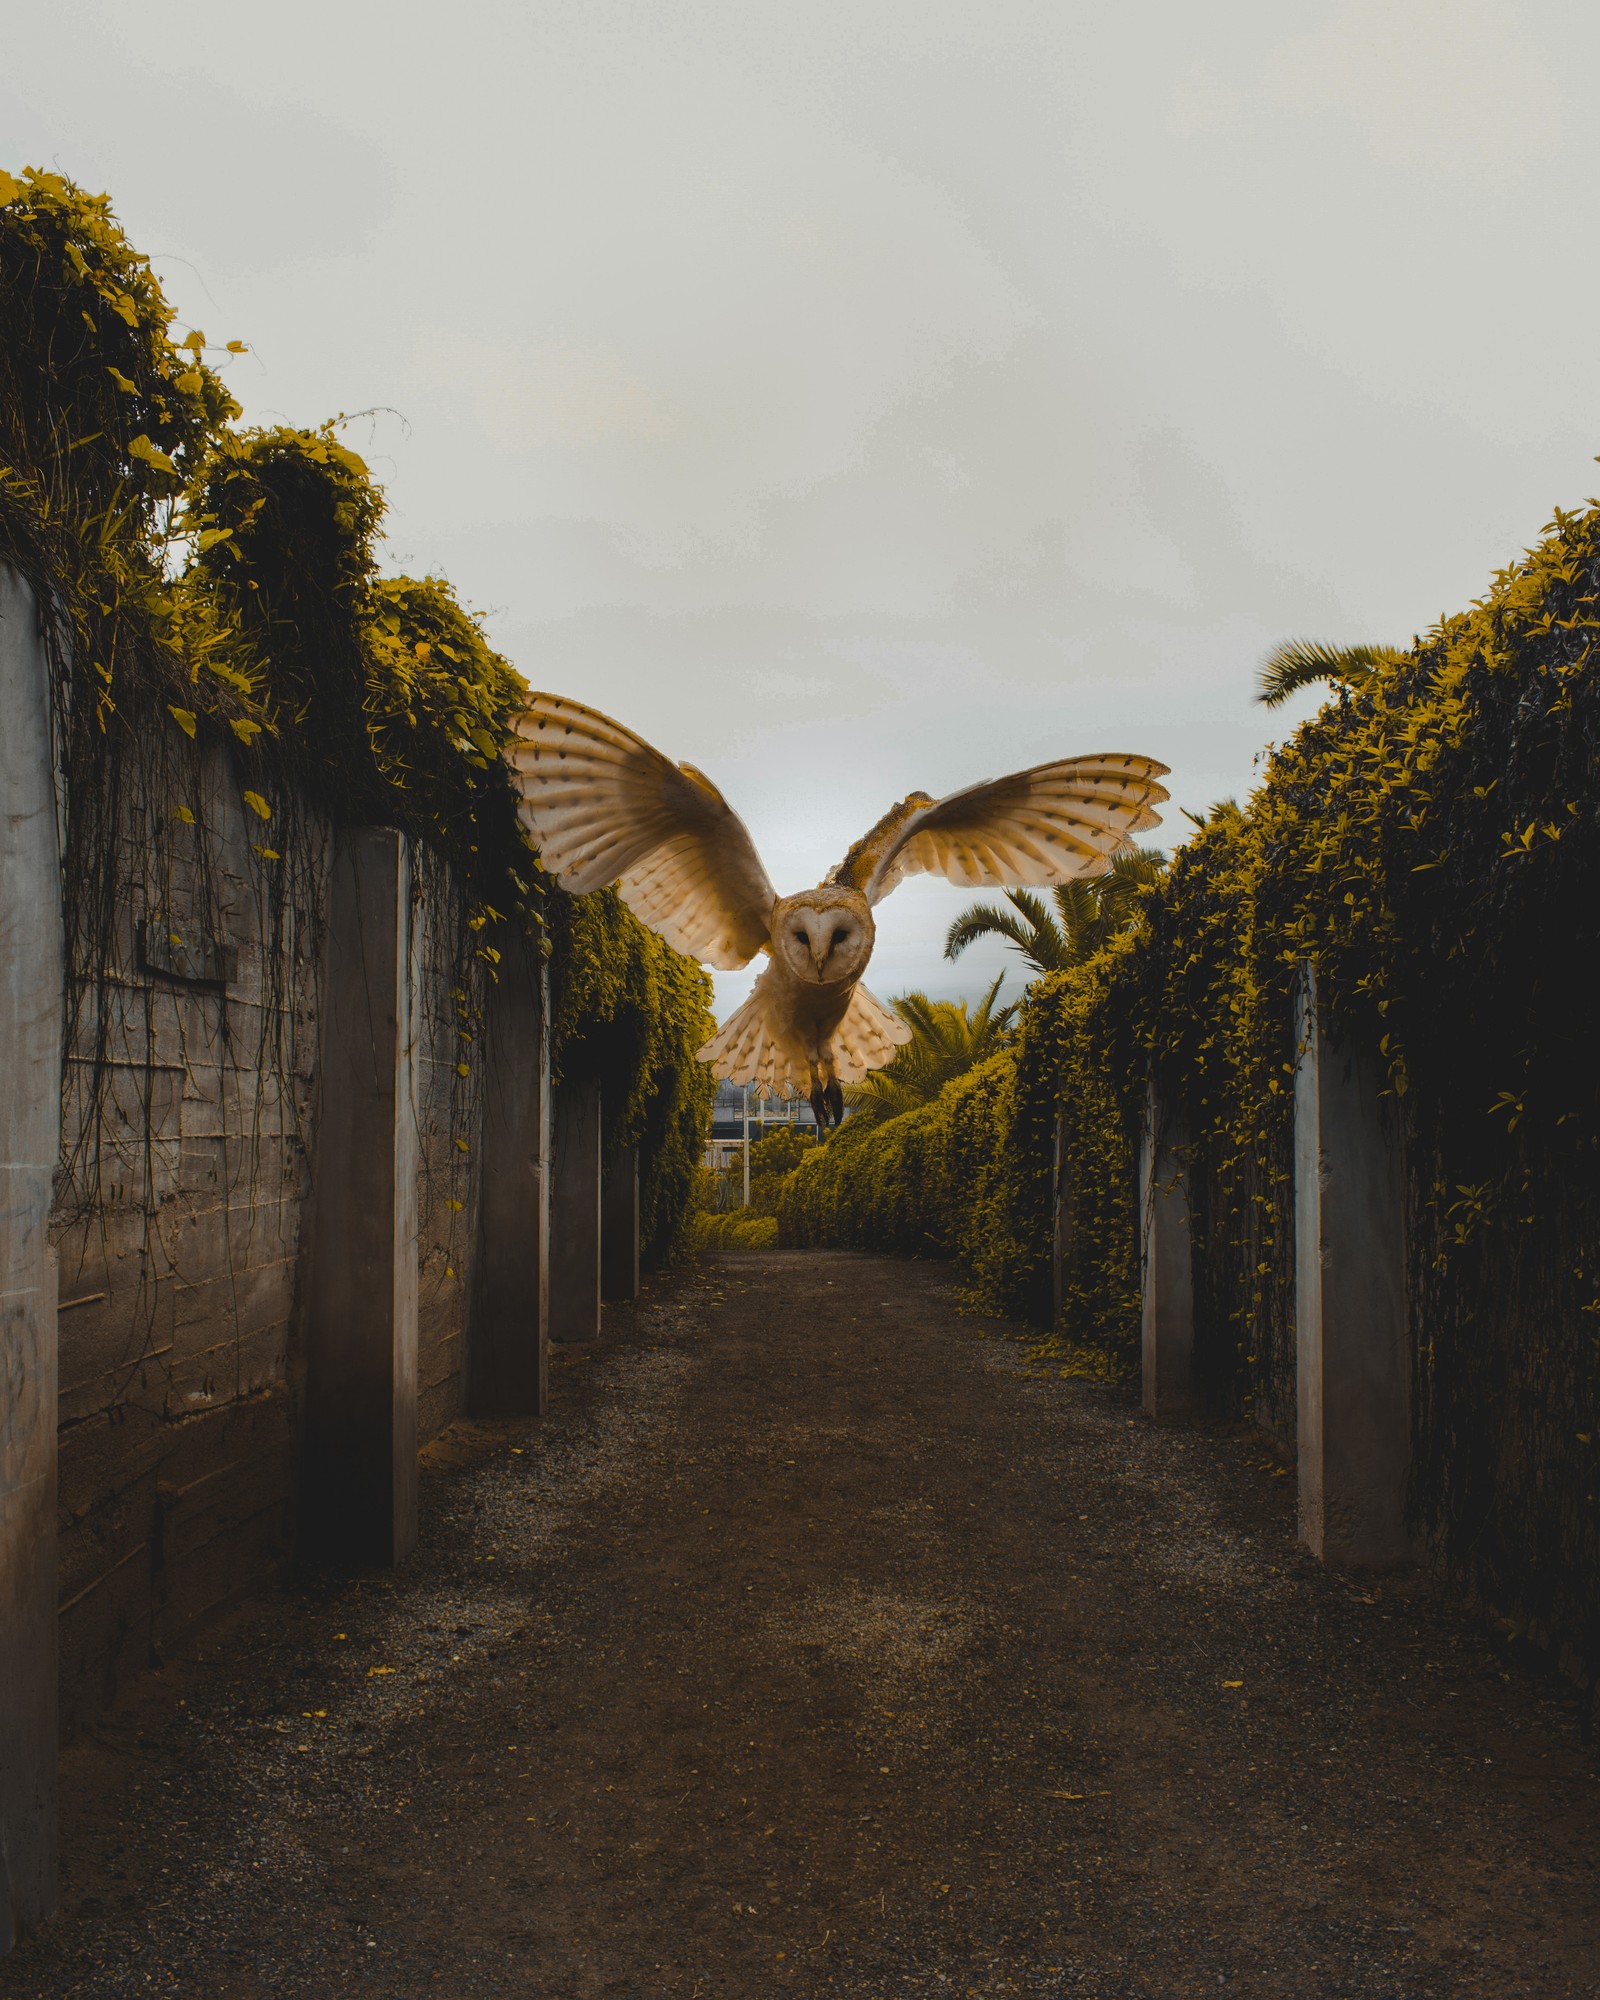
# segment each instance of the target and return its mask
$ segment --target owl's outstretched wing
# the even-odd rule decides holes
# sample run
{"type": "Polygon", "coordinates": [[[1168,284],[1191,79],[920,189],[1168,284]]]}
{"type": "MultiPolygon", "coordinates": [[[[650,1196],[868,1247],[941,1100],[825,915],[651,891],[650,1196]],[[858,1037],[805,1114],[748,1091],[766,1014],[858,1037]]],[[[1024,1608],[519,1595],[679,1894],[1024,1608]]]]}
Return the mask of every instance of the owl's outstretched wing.
{"type": "Polygon", "coordinates": [[[1101,754],[1061,760],[968,788],[938,800],[917,792],[890,811],[851,851],[829,880],[859,889],[875,904],[910,873],[937,872],[964,888],[1043,886],[1103,874],[1139,833],[1159,823],[1155,808],[1169,796],[1160,783],[1168,768],[1152,759],[1130,754],[1101,754]]]}
{"type": "Polygon", "coordinates": [[[675,765],[641,738],[602,714],[568,699],[536,692],[514,722],[515,736],[505,752],[521,793],[519,812],[548,870],[563,888],[580,895],[614,883],[627,907],[675,948],[718,969],[737,969],[768,943],[774,891],[745,826],[709,779],[689,765],[675,765]]]}

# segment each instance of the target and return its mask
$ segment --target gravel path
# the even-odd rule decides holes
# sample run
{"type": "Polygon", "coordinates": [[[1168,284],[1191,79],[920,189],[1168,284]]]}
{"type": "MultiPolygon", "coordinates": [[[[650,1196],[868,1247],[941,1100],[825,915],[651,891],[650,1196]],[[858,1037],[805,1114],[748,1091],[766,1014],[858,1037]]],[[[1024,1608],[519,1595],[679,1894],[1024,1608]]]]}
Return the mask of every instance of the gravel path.
{"type": "Polygon", "coordinates": [[[1286,1480],[1256,1439],[1152,1430],[1125,1393],[1057,1378],[1000,1325],[957,1317],[940,1270],[840,1254],[729,1257],[654,1286],[640,1306],[610,1313],[603,1352],[563,1363],[545,1423],[459,1426],[427,1454],[422,1550],[400,1574],[251,1602],[189,1658],[150,1675],[64,1765],[65,1900],[60,1922],[0,1965],[0,1995],[382,1996],[898,2000],[898,1996],[1586,1996],[1600,1994],[1600,1771],[1561,1687],[1506,1665],[1418,1583],[1329,1576],[1295,1551],[1286,1480]]]}

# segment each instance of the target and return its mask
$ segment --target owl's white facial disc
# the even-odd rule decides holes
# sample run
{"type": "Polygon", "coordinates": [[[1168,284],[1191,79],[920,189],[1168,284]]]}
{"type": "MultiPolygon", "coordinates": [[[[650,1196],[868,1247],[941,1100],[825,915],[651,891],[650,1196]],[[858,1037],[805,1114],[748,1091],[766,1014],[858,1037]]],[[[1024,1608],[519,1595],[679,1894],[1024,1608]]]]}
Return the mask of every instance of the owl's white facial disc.
{"type": "Polygon", "coordinates": [[[829,885],[821,890],[781,900],[776,907],[773,926],[773,951],[791,974],[808,984],[831,985],[860,977],[870,957],[876,931],[869,908],[860,892],[829,885]]]}

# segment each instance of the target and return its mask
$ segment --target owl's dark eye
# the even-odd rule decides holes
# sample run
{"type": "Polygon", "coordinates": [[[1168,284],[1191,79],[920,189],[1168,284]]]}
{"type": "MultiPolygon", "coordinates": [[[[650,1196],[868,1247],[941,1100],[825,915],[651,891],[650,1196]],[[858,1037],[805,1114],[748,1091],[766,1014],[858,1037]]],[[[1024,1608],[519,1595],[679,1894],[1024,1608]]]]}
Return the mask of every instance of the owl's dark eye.
{"type": "Polygon", "coordinates": [[[795,929],[791,934],[794,940],[803,944],[808,942],[806,934],[802,929],[795,929]]]}
{"type": "Polygon", "coordinates": [[[831,942],[831,947],[836,948],[846,941],[848,933],[844,928],[838,928],[833,931],[831,942]]]}

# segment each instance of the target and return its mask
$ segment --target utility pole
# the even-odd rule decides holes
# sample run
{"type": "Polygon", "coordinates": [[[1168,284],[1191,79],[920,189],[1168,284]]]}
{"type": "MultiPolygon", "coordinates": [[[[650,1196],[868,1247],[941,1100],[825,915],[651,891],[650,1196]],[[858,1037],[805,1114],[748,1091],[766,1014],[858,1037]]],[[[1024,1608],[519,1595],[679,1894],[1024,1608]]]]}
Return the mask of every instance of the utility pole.
{"type": "Polygon", "coordinates": [[[750,1119],[751,1085],[747,1082],[744,1087],[744,1109],[743,1128],[744,1132],[743,1155],[743,1206],[748,1208],[750,1200],[750,1119]]]}

